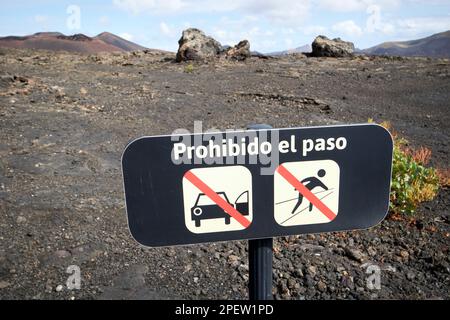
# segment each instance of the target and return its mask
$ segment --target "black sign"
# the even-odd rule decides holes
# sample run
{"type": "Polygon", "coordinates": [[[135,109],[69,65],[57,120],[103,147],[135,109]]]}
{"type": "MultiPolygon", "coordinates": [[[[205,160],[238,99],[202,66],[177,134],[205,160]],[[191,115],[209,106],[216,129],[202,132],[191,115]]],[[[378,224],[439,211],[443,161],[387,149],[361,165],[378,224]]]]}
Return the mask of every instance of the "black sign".
{"type": "Polygon", "coordinates": [[[149,137],[140,138],[130,143],[124,152],[122,162],[128,220],[131,234],[142,245],[154,247],[231,240],[265,238],[289,235],[361,229],[371,227],[382,221],[388,211],[391,173],[393,143],[390,133],[382,127],[374,124],[359,125],[241,131],[149,137]]]}

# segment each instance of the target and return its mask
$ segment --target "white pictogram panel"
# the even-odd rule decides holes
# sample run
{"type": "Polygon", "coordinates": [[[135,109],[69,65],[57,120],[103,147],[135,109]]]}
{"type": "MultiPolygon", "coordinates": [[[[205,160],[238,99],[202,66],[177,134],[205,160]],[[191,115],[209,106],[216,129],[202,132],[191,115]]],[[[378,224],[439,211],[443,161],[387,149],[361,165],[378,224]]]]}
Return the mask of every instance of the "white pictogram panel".
{"type": "Polygon", "coordinates": [[[340,171],[338,164],[332,160],[318,160],[316,161],[304,161],[284,163],[279,166],[274,174],[274,217],[278,224],[282,226],[289,226],[304,225],[328,223],[335,219],[338,213],[339,201],[340,171]]]}
{"type": "Polygon", "coordinates": [[[186,172],[183,178],[183,196],[185,222],[187,229],[194,233],[205,233],[233,231],[246,229],[250,225],[253,218],[252,207],[252,176],[250,171],[246,168],[242,166],[227,166],[225,167],[219,167],[192,169],[186,172]]]}

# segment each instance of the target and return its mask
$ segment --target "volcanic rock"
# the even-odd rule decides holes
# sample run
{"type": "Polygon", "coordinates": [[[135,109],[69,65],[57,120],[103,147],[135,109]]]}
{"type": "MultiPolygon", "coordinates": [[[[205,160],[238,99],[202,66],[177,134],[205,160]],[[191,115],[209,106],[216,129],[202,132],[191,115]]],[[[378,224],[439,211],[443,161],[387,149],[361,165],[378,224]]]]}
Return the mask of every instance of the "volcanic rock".
{"type": "Polygon", "coordinates": [[[352,56],[355,48],[353,43],[344,41],[339,38],[330,39],[325,36],[319,36],[315,38],[312,44],[312,56],[317,57],[345,57],[352,56]]]}
{"type": "Polygon", "coordinates": [[[190,60],[203,60],[206,58],[215,57],[221,52],[222,48],[221,44],[217,41],[211,37],[205,35],[205,33],[198,29],[194,28],[190,28],[183,31],[182,36],[179,41],[179,48],[176,57],[176,61],[178,62],[190,60]]]}
{"type": "Polygon", "coordinates": [[[245,60],[245,59],[250,57],[251,55],[250,49],[250,45],[249,41],[245,40],[241,40],[236,46],[229,48],[226,52],[226,57],[229,58],[241,61],[241,60],[245,60]]]}

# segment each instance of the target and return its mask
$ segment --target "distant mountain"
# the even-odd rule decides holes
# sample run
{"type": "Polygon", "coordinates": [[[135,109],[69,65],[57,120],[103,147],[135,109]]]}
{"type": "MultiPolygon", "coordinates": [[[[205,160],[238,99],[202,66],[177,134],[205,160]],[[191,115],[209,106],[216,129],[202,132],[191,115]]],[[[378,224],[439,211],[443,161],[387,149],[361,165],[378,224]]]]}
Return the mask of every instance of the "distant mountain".
{"type": "Polygon", "coordinates": [[[269,53],[266,55],[275,56],[281,56],[296,53],[309,53],[313,50],[312,49],[311,45],[307,44],[304,45],[293,49],[287,49],[289,50],[275,52],[269,53]]]}
{"type": "Polygon", "coordinates": [[[138,51],[148,49],[144,47],[127,40],[124,39],[118,36],[108,32],[103,32],[95,37],[95,39],[98,39],[103,41],[106,43],[114,46],[120,48],[125,51],[138,51]]]}
{"type": "Polygon", "coordinates": [[[424,38],[410,41],[394,42],[386,42],[376,46],[359,51],[366,54],[377,55],[406,56],[416,56],[437,57],[450,58],[450,30],[445,32],[440,33],[424,38]]]}
{"type": "Polygon", "coordinates": [[[54,51],[64,51],[86,53],[111,52],[118,52],[144,50],[145,48],[134,43],[126,40],[120,37],[110,33],[104,32],[95,37],[89,37],[83,34],[78,34],[67,36],[58,32],[42,32],[27,36],[20,37],[16,36],[0,37],[0,47],[6,47],[22,49],[38,49],[54,51]]]}

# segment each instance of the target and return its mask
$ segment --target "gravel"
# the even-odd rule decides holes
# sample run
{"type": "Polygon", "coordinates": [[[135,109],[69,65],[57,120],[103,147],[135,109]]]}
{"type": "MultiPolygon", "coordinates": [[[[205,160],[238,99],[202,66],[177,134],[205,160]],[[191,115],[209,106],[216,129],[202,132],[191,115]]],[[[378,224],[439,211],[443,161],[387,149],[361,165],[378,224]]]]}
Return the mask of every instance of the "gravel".
{"type": "MultiPolygon", "coordinates": [[[[143,135],[169,134],[177,128],[186,128],[192,131],[194,120],[202,120],[204,128],[244,128],[250,123],[267,123],[275,127],[285,127],[365,122],[371,117],[377,121],[390,120],[396,129],[414,146],[425,145],[434,152],[430,163],[445,169],[449,162],[449,137],[450,65],[448,60],[367,58],[297,58],[290,56],[265,60],[252,58],[244,62],[221,61],[195,65],[192,73],[184,73],[185,65],[173,63],[174,55],[157,53],[131,55],[119,54],[89,56],[31,51],[5,50],[0,62],[0,299],[247,299],[248,273],[247,241],[240,241],[168,248],[144,248],[135,243],[128,231],[124,208],[120,159],[124,147],[130,140],[143,135]],[[78,265],[81,271],[81,290],[68,290],[63,285],[71,274],[66,273],[69,265],[78,265]]],[[[389,218],[370,230],[276,238],[274,242],[273,275],[273,291],[275,299],[449,299],[449,189],[442,189],[436,199],[421,206],[414,217],[389,218]],[[379,270],[380,287],[367,285],[376,275],[379,270]]]]}

